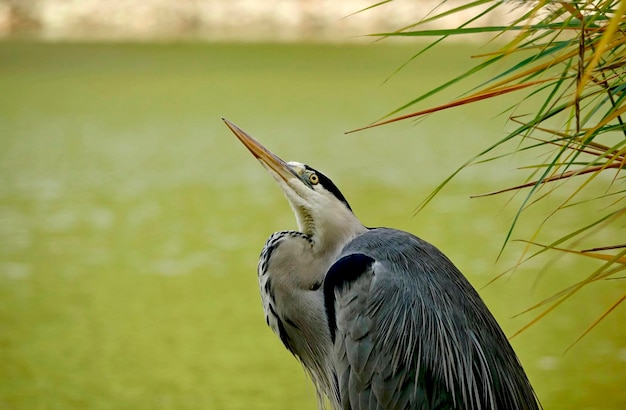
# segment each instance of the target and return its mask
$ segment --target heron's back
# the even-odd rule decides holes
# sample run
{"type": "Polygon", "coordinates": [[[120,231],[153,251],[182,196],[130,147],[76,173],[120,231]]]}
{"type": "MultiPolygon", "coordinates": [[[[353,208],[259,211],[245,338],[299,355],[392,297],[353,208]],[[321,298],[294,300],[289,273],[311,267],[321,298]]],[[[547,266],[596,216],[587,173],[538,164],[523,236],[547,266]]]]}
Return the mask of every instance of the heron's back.
{"type": "Polygon", "coordinates": [[[539,408],[534,392],[508,340],[474,288],[452,263],[434,246],[408,233],[379,227],[361,235],[345,246],[338,260],[328,272],[324,288],[331,332],[334,336],[335,356],[339,387],[344,408],[360,409],[395,408],[526,409],[539,408]]]}

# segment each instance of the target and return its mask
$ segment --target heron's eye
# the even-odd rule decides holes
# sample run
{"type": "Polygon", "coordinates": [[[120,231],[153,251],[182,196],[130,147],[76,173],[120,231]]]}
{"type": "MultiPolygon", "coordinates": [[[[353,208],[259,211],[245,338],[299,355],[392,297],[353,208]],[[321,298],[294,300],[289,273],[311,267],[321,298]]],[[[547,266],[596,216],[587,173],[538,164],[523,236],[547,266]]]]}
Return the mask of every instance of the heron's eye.
{"type": "Polygon", "coordinates": [[[319,182],[319,178],[315,173],[311,173],[309,176],[309,182],[314,185],[318,184],[319,182]]]}

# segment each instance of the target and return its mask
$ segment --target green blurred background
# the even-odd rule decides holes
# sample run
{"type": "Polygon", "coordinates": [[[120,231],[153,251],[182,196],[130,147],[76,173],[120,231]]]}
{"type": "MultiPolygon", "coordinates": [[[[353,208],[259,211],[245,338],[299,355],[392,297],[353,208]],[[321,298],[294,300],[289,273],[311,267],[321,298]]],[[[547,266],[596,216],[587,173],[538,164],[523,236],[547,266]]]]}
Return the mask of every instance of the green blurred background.
{"type": "MultiPolygon", "coordinates": [[[[386,78],[415,52],[415,45],[224,44],[182,43],[140,44],[85,44],[6,41],[0,43],[0,409],[316,409],[314,390],[298,364],[266,326],[257,290],[256,265],[263,243],[271,232],[296,226],[290,211],[275,183],[223,125],[222,115],[251,133],[284,159],[305,162],[325,172],[338,184],[363,222],[370,226],[391,226],[413,232],[441,248],[475,285],[509,336],[534,316],[511,317],[567,285],[581,279],[592,265],[575,258],[561,257],[543,274],[540,261],[525,264],[513,274],[484,288],[489,281],[516,262],[523,245],[513,243],[496,264],[496,258],[517,207],[505,207],[510,196],[469,200],[469,195],[507,186],[520,179],[517,158],[467,169],[424,212],[412,217],[415,206],[451,171],[505,132],[505,118],[496,116],[514,97],[439,113],[417,124],[408,122],[347,136],[342,132],[363,125],[463,70],[475,48],[462,45],[441,47],[385,82],[386,78]]],[[[512,342],[546,409],[625,409],[626,346],[624,309],[618,309],[568,352],[564,350],[624,292],[624,285],[603,282],[591,286],[512,342]]],[[[531,210],[513,237],[533,233],[534,218],[543,219],[548,207],[531,210]]],[[[622,228],[605,234],[623,238],[622,228]]],[[[566,233],[568,219],[559,222],[566,233]]]]}

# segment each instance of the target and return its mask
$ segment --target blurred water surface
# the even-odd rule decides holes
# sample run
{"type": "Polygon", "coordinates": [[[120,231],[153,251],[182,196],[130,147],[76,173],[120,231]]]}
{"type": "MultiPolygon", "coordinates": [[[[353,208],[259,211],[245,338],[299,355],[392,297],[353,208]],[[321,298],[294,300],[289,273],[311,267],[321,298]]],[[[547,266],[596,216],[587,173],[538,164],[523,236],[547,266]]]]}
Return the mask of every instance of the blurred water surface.
{"type": "MultiPolygon", "coordinates": [[[[514,244],[496,265],[497,255],[516,208],[503,208],[508,198],[468,199],[469,195],[498,188],[517,180],[515,159],[464,171],[426,211],[412,218],[415,205],[463,161],[504,133],[504,118],[494,116],[513,100],[498,101],[439,114],[417,124],[405,123],[345,137],[342,132],[367,123],[468,67],[468,46],[444,47],[382,83],[416,49],[408,46],[235,45],[183,44],[52,44],[0,42],[0,363],[0,409],[131,409],[172,408],[181,409],[316,408],[313,390],[297,363],[265,325],[257,290],[256,265],[261,246],[271,231],[294,228],[292,213],[272,180],[220,122],[223,115],[251,133],[285,159],[303,161],[326,172],[338,184],[366,226],[392,226],[410,231],[440,246],[479,289],[517,260],[520,247],[514,244]]],[[[600,283],[512,341],[546,408],[623,408],[626,404],[626,346],[624,309],[618,309],[570,351],[564,351],[625,289],[616,283],[600,283]]],[[[524,265],[513,276],[479,290],[509,336],[533,316],[511,317],[584,275],[592,265],[563,257],[541,276],[538,263],[524,265]]],[[[533,232],[529,221],[520,233],[533,232]]],[[[624,235],[619,229],[606,235],[624,235]]]]}

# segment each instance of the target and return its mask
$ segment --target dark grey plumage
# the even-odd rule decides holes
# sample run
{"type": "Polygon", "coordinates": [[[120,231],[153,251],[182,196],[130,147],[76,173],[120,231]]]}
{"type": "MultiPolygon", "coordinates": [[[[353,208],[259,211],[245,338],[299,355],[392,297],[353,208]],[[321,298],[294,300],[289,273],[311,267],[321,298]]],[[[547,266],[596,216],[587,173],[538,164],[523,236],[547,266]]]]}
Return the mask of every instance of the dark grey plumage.
{"type": "Polygon", "coordinates": [[[379,227],[360,235],[345,246],[338,260],[329,270],[324,286],[325,302],[334,339],[334,360],[339,383],[340,399],[343,409],[539,409],[535,394],[509,342],[473,287],[448,259],[434,246],[408,233],[379,227]]]}

